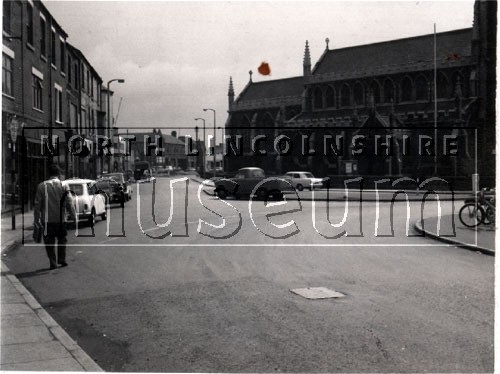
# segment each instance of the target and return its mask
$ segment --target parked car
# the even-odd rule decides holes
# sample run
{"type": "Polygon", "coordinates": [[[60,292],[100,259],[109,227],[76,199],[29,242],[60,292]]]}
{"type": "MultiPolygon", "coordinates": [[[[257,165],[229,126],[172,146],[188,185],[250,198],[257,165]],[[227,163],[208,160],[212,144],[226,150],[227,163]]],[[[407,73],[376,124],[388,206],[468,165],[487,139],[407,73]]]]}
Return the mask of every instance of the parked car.
{"type": "Polygon", "coordinates": [[[73,178],[63,181],[63,185],[67,185],[72,193],[73,200],[77,214],[77,220],[88,220],[89,224],[93,226],[95,222],[96,217],[99,216],[104,220],[106,220],[106,207],[105,198],[102,193],[98,193],[97,183],[94,180],[86,179],[73,178]]]}
{"type": "MultiPolygon", "coordinates": [[[[215,188],[215,193],[219,198],[224,199],[230,195],[236,198],[238,198],[244,195],[250,195],[257,185],[266,178],[264,171],[262,169],[255,167],[246,167],[239,170],[234,178],[222,178],[214,180],[215,188]]],[[[272,198],[278,200],[283,199],[283,192],[293,190],[293,187],[286,181],[282,179],[274,179],[268,181],[256,191],[256,194],[259,199],[263,199],[272,198]]]]}
{"type": "Polygon", "coordinates": [[[119,173],[110,173],[106,175],[107,178],[111,178],[112,179],[120,185],[123,190],[123,192],[125,196],[125,201],[127,201],[131,200],[133,192],[132,186],[130,184],[125,173],[117,172],[119,173]]]}
{"type": "Polygon", "coordinates": [[[311,190],[315,188],[323,188],[323,178],[315,178],[313,174],[309,172],[299,171],[292,171],[285,174],[285,178],[290,179],[292,184],[296,190],[301,191],[305,188],[307,188],[311,190]]]}
{"type": "MultiPolygon", "coordinates": [[[[121,185],[112,178],[104,177],[106,178],[101,178],[96,181],[96,185],[98,192],[104,194],[106,204],[118,202],[122,202],[122,193],[123,189],[121,185]]],[[[125,195],[123,195],[124,202],[126,200],[125,195]]]]}

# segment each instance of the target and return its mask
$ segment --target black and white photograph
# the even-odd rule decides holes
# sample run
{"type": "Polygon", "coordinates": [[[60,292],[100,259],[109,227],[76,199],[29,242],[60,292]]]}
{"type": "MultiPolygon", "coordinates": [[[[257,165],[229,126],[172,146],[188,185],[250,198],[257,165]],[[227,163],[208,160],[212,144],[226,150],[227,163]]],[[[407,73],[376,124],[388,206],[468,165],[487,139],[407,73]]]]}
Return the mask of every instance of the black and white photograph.
{"type": "Polygon", "coordinates": [[[412,1],[187,1],[3,0],[1,190],[0,371],[40,371],[196,373],[495,373],[495,282],[497,150],[497,2],[488,0],[412,1]]]}

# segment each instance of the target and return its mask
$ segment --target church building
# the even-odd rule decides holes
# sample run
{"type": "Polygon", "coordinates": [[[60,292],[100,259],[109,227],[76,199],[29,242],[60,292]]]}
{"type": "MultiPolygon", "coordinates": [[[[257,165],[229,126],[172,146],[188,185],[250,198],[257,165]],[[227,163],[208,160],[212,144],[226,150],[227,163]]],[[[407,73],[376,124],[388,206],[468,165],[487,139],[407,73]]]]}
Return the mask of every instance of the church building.
{"type": "Polygon", "coordinates": [[[318,177],[330,177],[333,186],[342,187],[345,180],[362,176],[372,188],[374,181],[387,177],[392,181],[407,177],[420,181],[436,177],[444,179],[454,188],[470,189],[471,174],[479,173],[482,186],[493,187],[495,168],[496,22],[497,4],[493,1],[476,1],[474,8],[474,22],[471,28],[331,50],[326,38],[324,52],[313,67],[307,40],[303,58],[303,75],[291,78],[253,82],[251,70],[248,83],[236,99],[231,77],[228,92],[229,103],[226,131],[228,141],[225,171],[231,174],[241,167],[254,166],[263,168],[267,175],[280,175],[290,171],[309,171],[318,177]]]}

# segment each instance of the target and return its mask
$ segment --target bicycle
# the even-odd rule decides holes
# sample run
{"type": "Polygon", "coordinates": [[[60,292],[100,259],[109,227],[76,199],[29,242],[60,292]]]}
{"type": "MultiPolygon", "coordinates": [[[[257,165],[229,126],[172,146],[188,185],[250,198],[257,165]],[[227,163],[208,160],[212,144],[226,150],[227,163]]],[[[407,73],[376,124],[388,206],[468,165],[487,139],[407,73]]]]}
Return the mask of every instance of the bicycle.
{"type": "Polygon", "coordinates": [[[486,197],[484,193],[488,190],[484,187],[478,194],[477,198],[466,199],[463,206],[459,212],[459,218],[462,224],[468,227],[474,228],[481,224],[481,223],[487,225],[495,222],[495,202],[494,195],[486,197]]]}
{"type": "Polygon", "coordinates": [[[480,194],[480,200],[482,203],[482,207],[485,212],[485,214],[481,223],[486,224],[484,225],[494,224],[495,222],[495,215],[496,211],[495,198],[494,190],[492,190],[493,195],[487,196],[486,195],[486,189],[483,189],[480,194]]]}

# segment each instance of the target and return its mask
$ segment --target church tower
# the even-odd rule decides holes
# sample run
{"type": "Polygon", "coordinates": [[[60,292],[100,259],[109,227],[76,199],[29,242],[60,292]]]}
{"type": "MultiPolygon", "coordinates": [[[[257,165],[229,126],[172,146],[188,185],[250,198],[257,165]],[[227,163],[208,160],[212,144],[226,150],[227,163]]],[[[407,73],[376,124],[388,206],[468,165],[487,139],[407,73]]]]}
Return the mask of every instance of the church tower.
{"type": "MultiPolygon", "coordinates": [[[[478,99],[478,121],[474,125],[479,130],[477,142],[479,151],[478,158],[478,170],[480,175],[491,176],[495,176],[495,148],[496,100],[496,86],[497,82],[496,71],[496,59],[497,1],[476,0],[474,6],[474,18],[472,42],[472,55],[476,68],[471,77],[471,84],[475,85],[475,92],[478,99]]],[[[488,185],[494,185],[493,179],[488,185]]]]}
{"type": "Polygon", "coordinates": [[[480,117],[483,118],[487,116],[487,111],[492,110],[494,114],[496,83],[496,40],[497,18],[497,1],[476,0],[474,6],[474,18],[472,44],[472,54],[477,67],[477,96],[484,100],[484,105],[481,105],[480,113],[480,117]]]}

